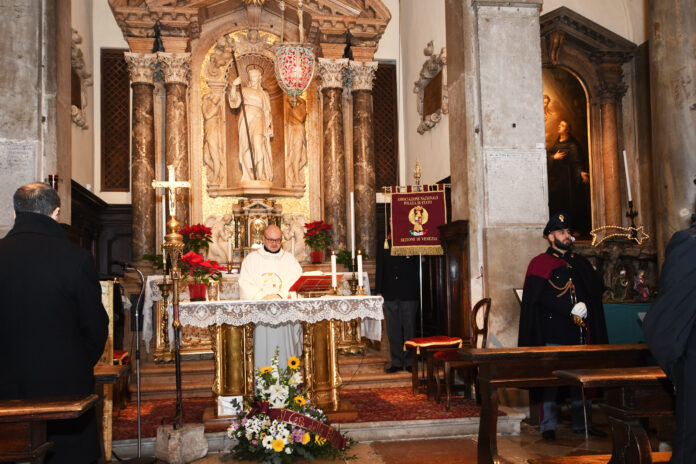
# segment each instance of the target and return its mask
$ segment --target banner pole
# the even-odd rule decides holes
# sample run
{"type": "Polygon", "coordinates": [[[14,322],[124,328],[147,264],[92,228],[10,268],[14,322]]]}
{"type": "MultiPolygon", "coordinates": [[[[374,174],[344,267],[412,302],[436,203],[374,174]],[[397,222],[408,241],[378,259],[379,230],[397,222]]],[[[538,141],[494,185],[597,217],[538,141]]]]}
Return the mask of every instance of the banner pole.
{"type": "Polygon", "coordinates": [[[423,281],[422,272],[422,253],[419,252],[419,285],[420,319],[420,333],[421,339],[424,335],[423,324],[423,309],[422,286],[422,279],[423,281]]]}

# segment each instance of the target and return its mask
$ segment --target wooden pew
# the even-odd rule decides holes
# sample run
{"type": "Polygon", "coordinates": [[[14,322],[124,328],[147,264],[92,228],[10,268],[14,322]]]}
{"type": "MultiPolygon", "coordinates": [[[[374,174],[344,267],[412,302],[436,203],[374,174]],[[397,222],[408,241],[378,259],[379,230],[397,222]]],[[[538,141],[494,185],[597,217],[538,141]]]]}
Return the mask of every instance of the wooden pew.
{"type": "Polygon", "coordinates": [[[647,345],[583,345],[478,349],[464,348],[458,350],[463,360],[471,362],[478,366],[479,383],[482,402],[478,441],[478,463],[486,464],[506,462],[498,456],[497,442],[498,389],[509,387],[519,388],[552,386],[573,385],[573,381],[556,377],[552,372],[561,369],[571,369],[639,366],[644,365],[649,352],[647,345]]]}
{"type": "Polygon", "coordinates": [[[96,404],[98,400],[98,394],[85,395],[47,399],[32,399],[0,401],[0,462],[25,462],[38,463],[43,462],[43,457],[53,444],[47,441],[47,429],[46,424],[48,420],[68,419],[77,418],[96,404]]]}
{"type": "Polygon", "coordinates": [[[651,464],[655,461],[647,434],[641,423],[641,419],[672,415],[674,411],[674,400],[673,387],[659,366],[642,367],[609,368],[566,370],[553,371],[557,377],[568,380],[584,388],[596,387],[605,389],[605,403],[601,406],[606,413],[611,426],[613,446],[611,464],[630,463],[651,464]]]}
{"type": "Polygon", "coordinates": [[[127,374],[129,367],[128,365],[109,365],[97,364],[94,368],[95,390],[103,400],[97,416],[101,418],[100,428],[102,436],[104,456],[107,461],[111,461],[112,453],[112,432],[114,401],[114,388],[127,374]]]}

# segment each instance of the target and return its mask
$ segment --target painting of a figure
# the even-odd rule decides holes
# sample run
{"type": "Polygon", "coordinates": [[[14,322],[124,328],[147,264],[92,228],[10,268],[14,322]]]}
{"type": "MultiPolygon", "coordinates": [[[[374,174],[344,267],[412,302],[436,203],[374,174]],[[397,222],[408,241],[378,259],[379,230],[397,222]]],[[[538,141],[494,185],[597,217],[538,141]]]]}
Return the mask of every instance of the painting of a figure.
{"type": "Polygon", "coordinates": [[[549,215],[564,212],[570,216],[579,238],[588,238],[591,228],[590,167],[588,151],[587,102],[585,91],[577,77],[562,68],[543,68],[544,109],[547,159],[549,205],[549,215]]]}

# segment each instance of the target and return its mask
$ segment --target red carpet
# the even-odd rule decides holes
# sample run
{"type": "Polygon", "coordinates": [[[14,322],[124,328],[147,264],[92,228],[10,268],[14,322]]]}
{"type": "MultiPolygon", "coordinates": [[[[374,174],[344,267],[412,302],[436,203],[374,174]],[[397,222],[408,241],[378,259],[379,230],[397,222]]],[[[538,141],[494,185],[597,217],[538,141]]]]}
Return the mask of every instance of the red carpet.
{"type": "Polygon", "coordinates": [[[358,422],[393,421],[428,419],[444,419],[470,417],[479,417],[480,409],[473,399],[469,400],[461,398],[451,398],[451,411],[445,411],[444,399],[441,404],[428,401],[425,393],[413,394],[411,387],[396,388],[345,390],[341,393],[341,397],[350,401],[358,411],[358,422]]]}
{"type": "MultiPolygon", "coordinates": [[[[440,419],[470,417],[478,417],[480,410],[473,400],[467,400],[453,397],[450,412],[446,411],[444,405],[427,401],[425,393],[413,395],[410,387],[396,388],[349,390],[341,391],[341,397],[350,401],[358,411],[358,422],[417,420],[422,419],[440,419]]],[[[158,426],[163,422],[171,425],[175,411],[175,400],[149,400],[141,402],[141,434],[142,438],[155,437],[158,426]]],[[[133,439],[137,437],[136,403],[132,402],[114,417],[113,432],[113,440],[133,439]]],[[[192,398],[183,400],[184,422],[189,423],[201,422],[204,410],[215,405],[213,398],[192,398]]]]}

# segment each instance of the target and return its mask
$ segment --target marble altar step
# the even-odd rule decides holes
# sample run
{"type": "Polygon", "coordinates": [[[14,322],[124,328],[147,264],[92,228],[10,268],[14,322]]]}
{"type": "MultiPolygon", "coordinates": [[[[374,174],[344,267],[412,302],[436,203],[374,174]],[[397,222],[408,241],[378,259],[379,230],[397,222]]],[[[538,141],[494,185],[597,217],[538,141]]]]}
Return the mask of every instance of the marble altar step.
{"type": "MultiPolygon", "coordinates": [[[[175,367],[173,363],[168,364],[142,363],[141,368],[141,399],[172,399],[176,397],[175,367]]],[[[214,360],[198,360],[196,361],[185,361],[181,362],[182,372],[182,393],[184,397],[213,397],[211,386],[214,380],[214,360]]],[[[135,369],[133,365],[130,379],[129,390],[131,398],[135,397],[136,389],[135,369]]]]}

